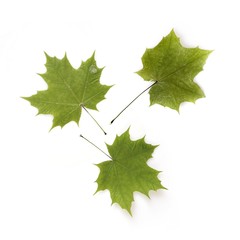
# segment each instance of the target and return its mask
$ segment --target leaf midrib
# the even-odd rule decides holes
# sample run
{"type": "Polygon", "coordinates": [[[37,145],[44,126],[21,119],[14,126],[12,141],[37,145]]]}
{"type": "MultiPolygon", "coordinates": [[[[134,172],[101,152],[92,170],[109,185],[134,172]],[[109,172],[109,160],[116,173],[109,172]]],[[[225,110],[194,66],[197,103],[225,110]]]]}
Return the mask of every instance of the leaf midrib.
{"type": "Polygon", "coordinates": [[[155,80],[159,82],[162,81],[166,81],[167,78],[173,75],[179,71],[183,69],[190,64],[203,57],[206,55],[210,54],[209,53],[205,53],[207,54],[204,54],[199,57],[197,57],[190,61],[174,71],[164,76],[158,80],[155,80]]]}
{"type": "MultiPolygon", "coordinates": [[[[87,73],[85,82],[84,83],[83,91],[82,95],[81,104],[84,104],[84,98],[88,83],[89,79],[89,69],[87,69],[87,73]]],[[[91,66],[94,60],[95,59],[91,58],[90,66],[91,66]]]]}
{"type": "Polygon", "coordinates": [[[59,102],[47,101],[39,101],[39,100],[36,102],[41,103],[54,104],[58,105],[71,106],[79,106],[79,104],[75,103],[63,103],[59,102]]]}
{"type": "Polygon", "coordinates": [[[74,92],[69,84],[67,84],[67,83],[61,74],[57,71],[56,72],[57,74],[60,78],[66,87],[71,93],[74,98],[77,102],[76,102],[79,106],[80,102],[78,98],[74,92]]]}

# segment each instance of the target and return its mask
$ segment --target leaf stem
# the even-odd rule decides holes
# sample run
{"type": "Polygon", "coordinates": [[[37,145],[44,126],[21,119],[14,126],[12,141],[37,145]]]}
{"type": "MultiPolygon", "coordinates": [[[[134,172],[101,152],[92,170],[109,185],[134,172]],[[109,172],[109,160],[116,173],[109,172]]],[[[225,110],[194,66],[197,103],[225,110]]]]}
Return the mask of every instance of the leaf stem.
{"type": "Polygon", "coordinates": [[[83,104],[81,106],[87,113],[94,121],[103,132],[106,136],[107,134],[101,126],[97,121],[90,113],[85,107],[83,104]]]}
{"type": "Polygon", "coordinates": [[[120,111],[120,113],[109,123],[112,124],[126,109],[136,100],[144,93],[149,89],[152,88],[156,83],[157,85],[157,81],[155,81],[155,82],[144,90],[133,99],[125,108],[124,107],[122,111],[120,111]]]}
{"type": "Polygon", "coordinates": [[[97,146],[92,142],[90,141],[81,134],[80,135],[81,139],[82,138],[92,145],[104,154],[111,159],[112,159],[112,157],[106,153],[97,146]]]}

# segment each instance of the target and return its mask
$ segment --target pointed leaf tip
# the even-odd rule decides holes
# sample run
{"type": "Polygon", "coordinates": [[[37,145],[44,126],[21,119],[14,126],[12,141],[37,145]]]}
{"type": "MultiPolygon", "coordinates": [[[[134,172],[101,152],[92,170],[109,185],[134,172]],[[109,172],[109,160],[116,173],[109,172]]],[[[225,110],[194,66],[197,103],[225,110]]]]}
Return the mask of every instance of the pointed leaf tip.
{"type": "Polygon", "coordinates": [[[46,59],[47,60],[53,58],[49,56],[51,55],[46,54],[48,53],[44,51],[44,52],[46,59]]]}

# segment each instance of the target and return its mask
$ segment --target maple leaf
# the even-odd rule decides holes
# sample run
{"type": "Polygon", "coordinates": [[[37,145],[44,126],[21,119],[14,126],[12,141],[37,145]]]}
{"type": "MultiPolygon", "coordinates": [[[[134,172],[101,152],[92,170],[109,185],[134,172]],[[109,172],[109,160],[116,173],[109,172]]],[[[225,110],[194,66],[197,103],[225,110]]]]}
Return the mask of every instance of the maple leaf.
{"type": "Polygon", "coordinates": [[[51,129],[57,126],[61,126],[62,127],[71,121],[75,121],[78,125],[81,116],[82,108],[87,108],[97,110],[96,105],[105,98],[105,95],[111,86],[102,85],[99,81],[103,68],[98,68],[93,54],[87,61],[83,62],[78,69],[72,67],[66,55],[61,59],[49,56],[45,53],[47,61],[45,65],[47,70],[45,74],[38,74],[44,79],[48,86],[48,90],[39,91],[34,95],[30,97],[23,97],[27,100],[35,107],[39,110],[38,114],[49,114],[53,115],[53,124],[51,129]]]}
{"type": "Polygon", "coordinates": [[[163,38],[157,46],[151,49],[146,50],[142,58],[143,68],[137,72],[145,81],[156,81],[152,86],[149,92],[150,94],[150,104],[152,105],[156,103],[179,111],[179,107],[182,102],[195,102],[196,100],[205,96],[201,88],[193,81],[195,76],[201,71],[203,70],[203,66],[208,56],[212,51],[207,50],[203,50],[197,47],[195,48],[186,48],[182,46],[179,39],[176,35],[172,29],[169,35],[163,38]]]}
{"type": "Polygon", "coordinates": [[[100,171],[99,175],[96,181],[98,185],[97,192],[99,191],[109,189],[112,200],[112,203],[118,203],[122,208],[127,210],[131,216],[131,205],[134,200],[133,195],[134,192],[137,191],[144,194],[149,197],[149,191],[152,190],[165,189],[162,185],[160,180],[157,177],[160,172],[148,166],[147,162],[152,156],[153,151],[157,147],[150,144],[145,143],[144,138],[134,141],[130,140],[129,129],[119,137],[118,135],[112,145],[107,145],[108,150],[111,157],[111,160],[103,162],[96,165],[99,167],[100,171]]]}

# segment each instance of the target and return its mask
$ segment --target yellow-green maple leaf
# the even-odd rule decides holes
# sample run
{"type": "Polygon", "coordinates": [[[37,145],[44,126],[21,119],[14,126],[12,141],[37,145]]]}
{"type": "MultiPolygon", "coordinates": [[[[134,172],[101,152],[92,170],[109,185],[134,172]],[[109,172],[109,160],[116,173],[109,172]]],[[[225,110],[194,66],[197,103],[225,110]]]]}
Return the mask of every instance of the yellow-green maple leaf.
{"type": "Polygon", "coordinates": [[[142,57],[143,67],[140,71],[137,72],[145,81],[156,81],[149,91],[151,105],[156,104],[156,103],[179,111],[179,107],[182,102],[194,102],[200,98],[205,97],[204,93],[200,87],[194,82],[194,78],[199,72],[203,70],[203,66],[208,56],[212,51],[207,50],[203,50],[197,47],[195,48],[186,48],[182,46],[179,39],[176,35],[173,30],[167,36],[163,38],[157,46],[151,49],[147,49],[142,57]]]}
{"type": "Polygon", "coordinates": [[[30,102],[32,106],[38,108],[38,114],[50,114],[54,116],[52,128],[58,126],[62,127],[71,121],[75,121],[78,125],[83,107],[96,110],[97,110],[96,105],[105,98],[105,95],[111,86],[102,85],[99,81],[103,68],[98,68],[93,54],[86,62],[82,62],[81,66],[77,69],[72,67],[66,55],[61,60],[55,57],[51,57],[46,54],[47,61],[45,65],[47,70],[45,74],[38,74],[44,79],[48,86],[48,90],[39,91],[34,95],[30,97],[23,97],[30,102]]]}
{"type": "Polygon", "coordinates": [[[157,146],[145,143],[144,138],[134,141],[130,140],[129,130],[119,136],[117,136],[113,144],[107,146],[109,153],[112,159],[108,161],[105,161],[96,165],[99,167],[100,171],[99,175],[96,181],[98,185],[97,192],[99,191],[109,189],[112,200],[112,203],[118,203],[122,208],[127,210],[131,215],[131,206],[134,199],[132,194],[136,191],[141,193],[149,197],[149,191],[152,190],[165,189],[162,185],[160,180],[158,179],[158,175],[160,172],[152,168],[147,165],[147,161],[151,158],[154,151],[157,146]]]}

